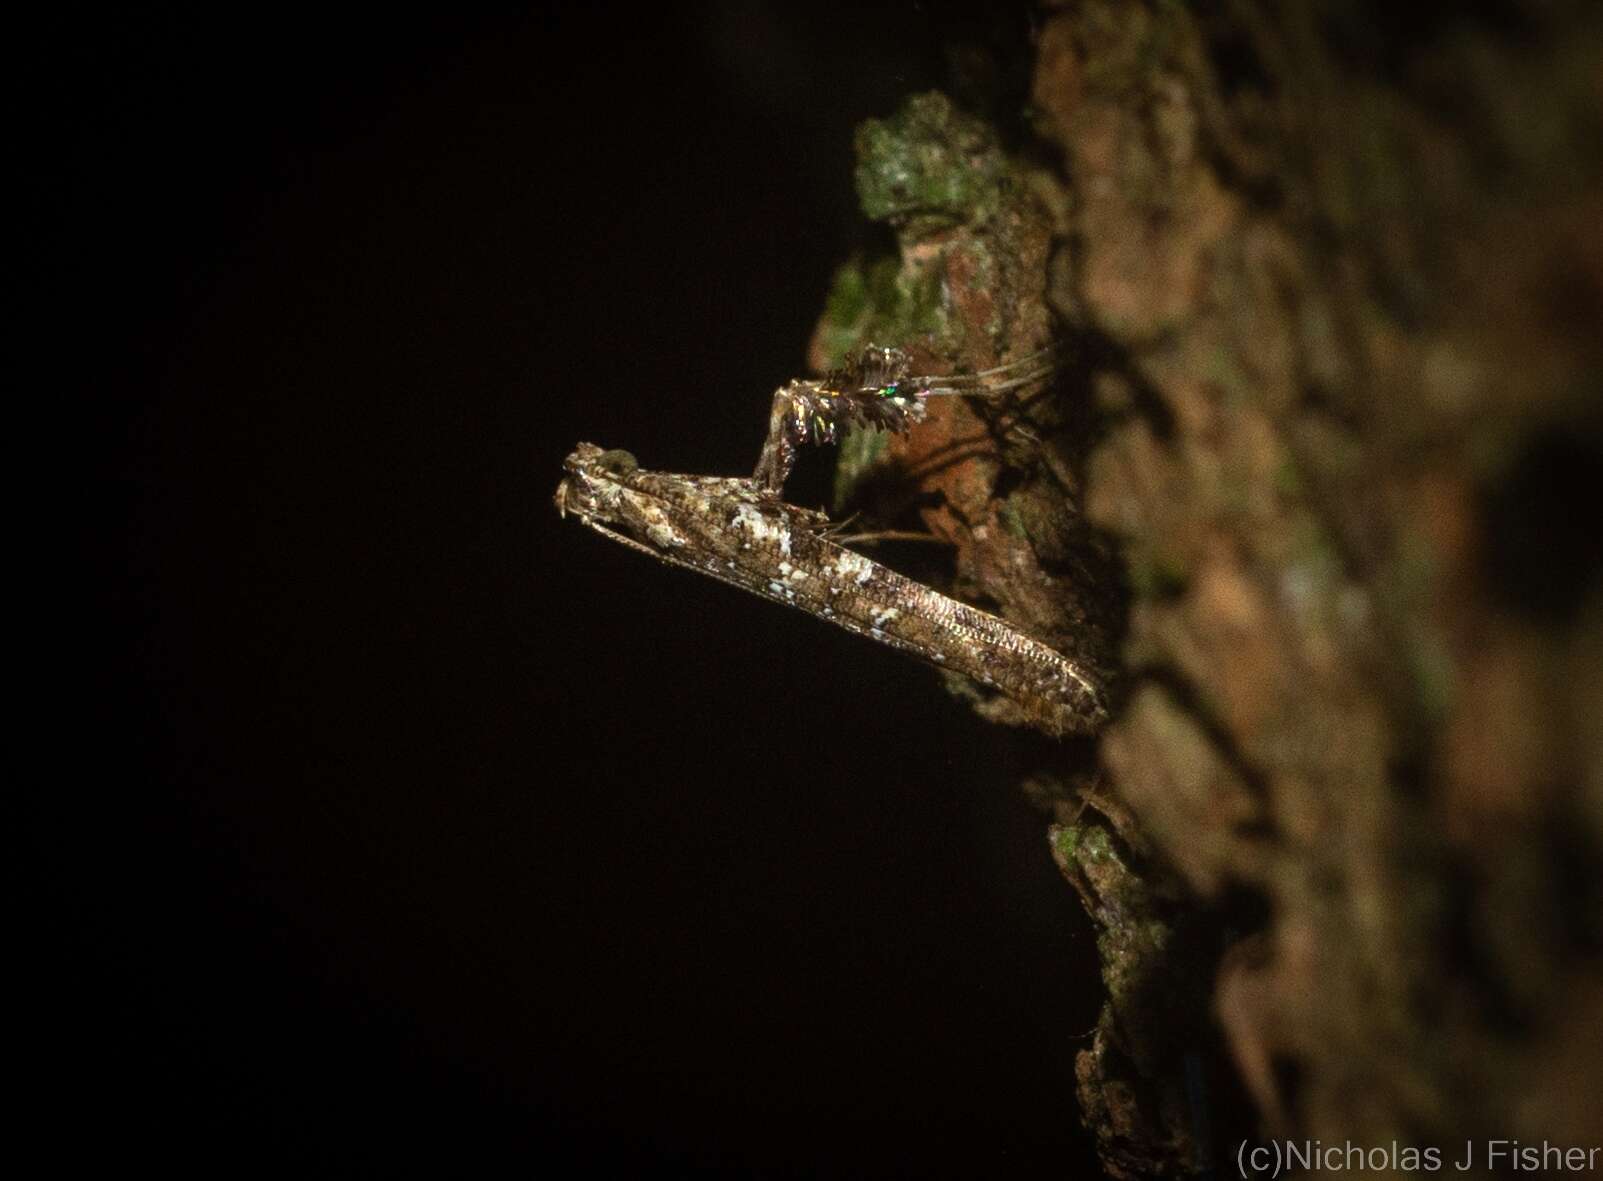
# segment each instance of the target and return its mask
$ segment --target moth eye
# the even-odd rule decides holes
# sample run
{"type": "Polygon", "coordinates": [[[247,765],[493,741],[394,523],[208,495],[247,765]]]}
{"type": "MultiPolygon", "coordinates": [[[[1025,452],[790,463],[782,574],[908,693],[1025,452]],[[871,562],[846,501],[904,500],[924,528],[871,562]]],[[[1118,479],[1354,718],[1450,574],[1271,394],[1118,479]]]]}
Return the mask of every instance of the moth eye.
{"type": "Polygon", "coordinates": [[[611,475],[625,475],[638,469],[639,465],[635,456],[626,450],[614,449],[602,453],[596,460],[596,466],[604,472],[611,475]]]}

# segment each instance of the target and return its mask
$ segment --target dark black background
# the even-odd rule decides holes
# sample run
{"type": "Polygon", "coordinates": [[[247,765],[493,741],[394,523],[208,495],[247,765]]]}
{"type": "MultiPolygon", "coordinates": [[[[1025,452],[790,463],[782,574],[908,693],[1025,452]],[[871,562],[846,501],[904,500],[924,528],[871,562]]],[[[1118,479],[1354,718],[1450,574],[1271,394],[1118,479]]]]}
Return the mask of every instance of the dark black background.
{"type": "Polygon", "coordinates": [[[865,239],[851,193],[851,127],[942,79],[943,12],[908,3],[861,14],[717,4],[543,15],[330,17],[267,9],[66,18],[36,45],[32,109],[59,156],[24,179],[43,200],[50,281],[39,302],[67,332],[49,395],[70,413],[70,447],[88,474],[57,482],[91,566],[63,597],[77,624],[51,636],[71,737],[22,793],[35,810],[24,908],[28,1122],[61,1159],[232,1168],[252,1162],[448,1163],[508,1152],[530,1165],[629,1165],[633,1171],[1065,1174],[1092,1162],[1072,1100],[1072,1066],[1098,1005],[1091,937],[1015,779],[1051,751],[980,726],[918,665],[803,617],[651,563],[557,518],[550,502],[563,456],[578,439],[633,449],[649,468],[739,474],[751,468],[772,387],[798,371],[833,268],[865,239]]]}

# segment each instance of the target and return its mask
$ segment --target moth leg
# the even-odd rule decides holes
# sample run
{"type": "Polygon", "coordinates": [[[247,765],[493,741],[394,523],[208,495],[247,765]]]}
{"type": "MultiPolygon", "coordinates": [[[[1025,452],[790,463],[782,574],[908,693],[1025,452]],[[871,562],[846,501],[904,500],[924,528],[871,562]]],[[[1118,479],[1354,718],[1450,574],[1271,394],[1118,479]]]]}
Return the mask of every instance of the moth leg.
{"type": "Polygon", "coordinates": [[[838,400],[822,389],[819,382],[794,381],[776,391],[771,408],[767,433],[753,477],[762,489],[776,494],[780,493],[794,466],[798,447],[806,442],[829,443],[836,441],[838,400]]]}

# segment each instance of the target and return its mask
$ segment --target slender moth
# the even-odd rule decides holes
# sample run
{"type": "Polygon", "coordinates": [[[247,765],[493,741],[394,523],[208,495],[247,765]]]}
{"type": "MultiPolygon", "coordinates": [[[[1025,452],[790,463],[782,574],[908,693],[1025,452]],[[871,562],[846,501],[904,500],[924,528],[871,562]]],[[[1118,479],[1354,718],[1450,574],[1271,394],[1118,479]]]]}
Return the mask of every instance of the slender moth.
{"type": "Polygon", "coordinates": [[[997,617],[949,597],[834,542],[826,535],[832,524],[824,514],[785,503],[761,476],[740,479],[643,471],[631,453],[580,443],[564,463],[566,475],[556,491],[555,506],[595,531],[671,565],[693,570],[814,616],[995,688],[1021,706],[1029,717],[1051,733],[1094,732],[1108,719],[1102,689],[1084,667],[997,617]]]}

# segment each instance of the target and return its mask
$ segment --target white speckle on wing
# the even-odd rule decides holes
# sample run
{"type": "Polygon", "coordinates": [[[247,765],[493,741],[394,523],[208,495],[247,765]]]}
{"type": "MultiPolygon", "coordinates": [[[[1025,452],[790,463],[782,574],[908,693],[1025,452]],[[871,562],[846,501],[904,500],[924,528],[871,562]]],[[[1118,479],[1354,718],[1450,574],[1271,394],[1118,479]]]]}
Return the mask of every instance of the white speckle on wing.
{"type": "MultiPolygon", "coordinates": [[[[750,537],[752,542],[776,544],[781,554],[788,558],[791,554],[791,541],[789,527],[784,521],[768,517],[756,507],[743,503],[737,505],[730,523],[731,529],[744,532],[750,537]]],[[[749,543],[742,547],[749,548],[749,543]]]]}
{"type": "Polygon", "coordinates": [[[671,550],[684,544],[684,539],[668,520],[668,515],[658,506],[648,502],[640,506],[640,513],[643,520],[643,528],[646,539],[660,550],[671,550]]]}
{"type": "Polygon", "coordinates": [[[675,530],[664,520],[649,520],[645,527],[645,532],[649,540],[655,545],[661,548],[683,547],[686,543],[686,539],[675,530]]]}
{"type": "Polygon", "coordinates": [[[890,607],[886,607],[872,612],[873,623],[877,626],[882,626],[889,621],[896,619],[900,613],[896,608],[890,607]]]}
{"type": "Polygon", "coordinates": [[[849,551],[843,551],[837,559],[835,565],[836,571],[844,577],[852,578],[859,586],[865,584],[873,574],[874,565],[869,560],[849,551]]]}

